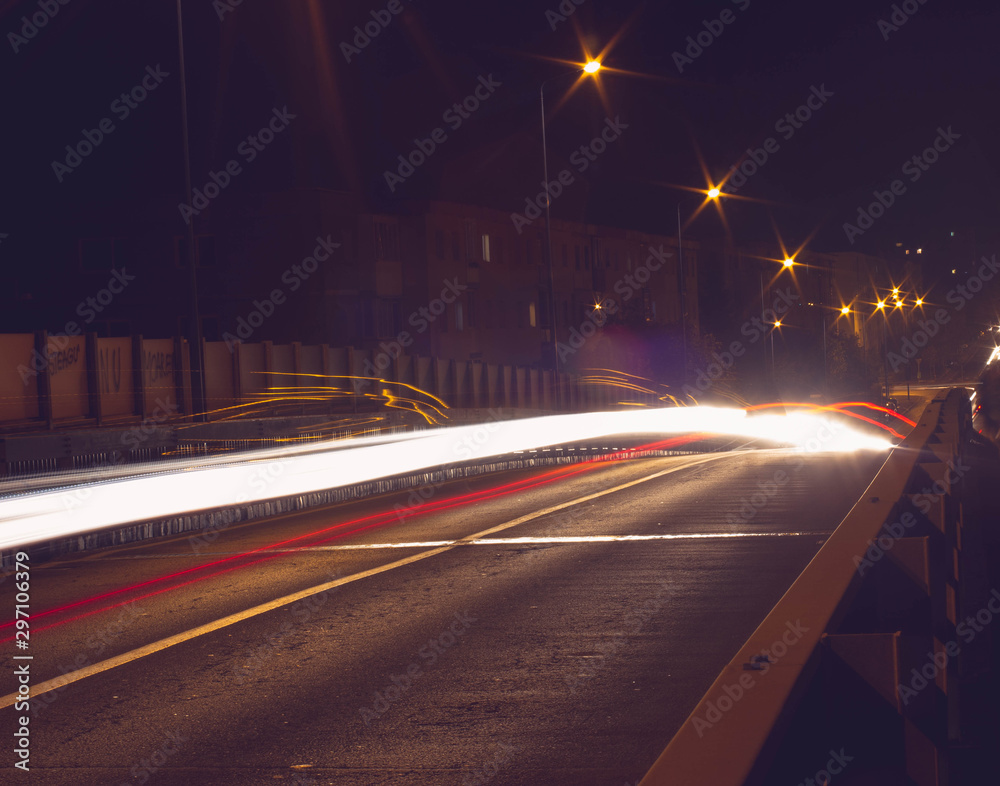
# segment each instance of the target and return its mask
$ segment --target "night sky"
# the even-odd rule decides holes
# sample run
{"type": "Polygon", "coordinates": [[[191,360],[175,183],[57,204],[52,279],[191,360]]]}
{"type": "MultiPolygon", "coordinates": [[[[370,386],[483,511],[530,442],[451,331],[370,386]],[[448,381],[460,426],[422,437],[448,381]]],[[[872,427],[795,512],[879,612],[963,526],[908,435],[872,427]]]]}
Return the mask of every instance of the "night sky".
{"type": "MultiPolygon", "coordinates": [[[[726,205],[734,242],[773,240],[776,228],[792,248],[807,240],[815,251],[875,251],[895,242],[935,249],[952,230],[975,231],[982,253],[996,239],[998,92],[997,41],[1000,13],[992,2],[906,2],[845,2],[817,4],[755,0],[637,4],[585,1],[468,3],[404,0],[365,2],[189,0],[184,4],[193,182],[198,187],[234,157],[246,163],[227,188],[243,191],[314,187],[357,192],[360,204],[387,212],[410,200],[437,198],[516,211],[541,188],[539,84],[606,49],[600,89],[588,78],[549,119],[550,178],[571,164],[573,152],[599,134],[608,117],[628,126],[552,206],[556,217],[673,233],[679,187],[704,187],[773,138],[767,160],[726,205]],[[842,226],[898,179],[906,188],[870,229],[850,242],[842,226]],[[413,174],[390,190],[385,175],[438,127],[445,139],[413,174]],[[236,150],[284,107],[295,117],[250,163],[236,150]],[[946,148],[916,181],[902,167],[934,142],[940,129],[952,132],[946,148]],[[492,77],[493,89],[477,109],[463,118],[447,111],[492,77]],[[798,128],[781,119],[821,92],[827,97],[798,128]],[[389,21],[368,44],[354,48],[356,27],[373,21],[373,14],[389,21]],[[690,49],[688,36],[708,45],[690,49]]],[[[176,9],[172,0],[0,2],[0,57],[7,110],[4,127],[0,260],[15,265],[30,261],[32,240],[89,205],[180,200],[183,189],[176,9]],[[71,171],[52,171],[105,117],[115,128],[71,171]],[[134,108],[114,103],[158,66],[164,77],[134,108]],[[41,29],[21,39],[24,15],[46,18],[45,7],[59,10],[41,29]]],[[[725,231],[717,216],[707,212],[690,229],[692,236],[720,236],[725,231]]],[[[545,87],[550,106],[558,103],[574,80],[559,77],[545,87]]]]}

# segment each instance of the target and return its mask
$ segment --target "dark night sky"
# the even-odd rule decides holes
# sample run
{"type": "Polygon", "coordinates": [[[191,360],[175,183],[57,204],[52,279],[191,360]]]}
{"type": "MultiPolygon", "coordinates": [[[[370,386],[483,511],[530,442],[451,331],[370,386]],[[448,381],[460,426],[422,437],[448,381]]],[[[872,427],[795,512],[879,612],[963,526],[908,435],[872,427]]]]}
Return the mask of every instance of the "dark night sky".
{"type": "MultiPolygon", "coordinates": [[[[601,78],[606,107],[592,84],[584,84],[549,122],[550,177],[569,165],[571,152],[599,132],[606,116],[619,116],[629,127],[552,208],[555,216],[671,232],[678,191],[666,185],[703,186],[698,154],[715,180],[770,135],[780,148],[738,193],[761,202],[730,202],[727,211],[736,242],[774,238],[773,224],[793,247],[814,231],[813,249],[872,251],[893,240],[932,247],[952,229],[973,227],[984,245],[995,236],[997,205],[997,40],[1000,12],[993,3],[927,0],[905,24],[885,39],[877,24],[893,14],[892,2],[799,3],[756,0],[634,4],[586,0],[552,31],[544,13],[560,2],[461,3],[400,0],[404,11],[347,64],[339,46],[387,3],[245,0],[220,20],[210,0],[184,3],[195,186],[236,156],[237,145],[267,121],[273,107],[287,107],[297,118],[229,187],[242,190],[311,186],[358,191],[371,206],[389,210],[396,201],[432,197],[517,210],[541,181],[538,85],[567,68],[552,59],[580,60],[583,43],[598,51],[619,35],[605,63],[630,74],[609,73],[601,78]],[[841,226],[899,177],[908,190],[874,227],[851,246],[841,226]],[[449,137],[412,177],[390,194],[383,173],[437,126],[449,137]],[[458,129],[447,128],[441,115],[489,73],[502,84],[458,129]],[[961,136],[916,183],[900,173],[905,161],[931,144],[940,125],[961,136]],[[728,8],[735,20],[679,74],[672,54],[728,8]],[[774,126],[822,84],[834,96],[787,141],[774,126]]],[[[175,4],[170,0],[72,0],[15,54],[8,34],[21,32],[23,15],[39,12],[38,1],[0,2],[0,48],[6,104],[0,232],[11,235],[0,247],[0,258],[28,254],[34,233],[43,233],[86,204],[180,197],[182,186],[175,4]],[[50,165],[104,117],[112,118],[116,129],[59,184],[50,165]],[[109,105],[157,63],[170,75],[124,120],[115,119],[109,105]]],[[[707,236],[723,232],[717,217],[705,214],[690,231],[707,236]]],[[[555,102],[571,80],[555,81],[545,92],[555,102]]]]}

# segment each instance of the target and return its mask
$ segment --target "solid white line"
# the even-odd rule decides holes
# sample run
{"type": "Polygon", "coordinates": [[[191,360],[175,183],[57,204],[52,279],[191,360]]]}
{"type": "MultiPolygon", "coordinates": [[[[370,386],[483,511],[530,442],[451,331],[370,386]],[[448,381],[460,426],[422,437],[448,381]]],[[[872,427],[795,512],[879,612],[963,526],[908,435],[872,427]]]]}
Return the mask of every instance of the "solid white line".
{"type": "Polygon", "coordinates": [[[462,540],[355,544],[328,545],[294,549],[265,550],[257,553],[290,553],[336,551],[423,548],[433,548],[445,546],[494,546],[532,544],[570,544],[624,542],[638,542],[701,539],[723,539],[773,537],[793,537],[828,536],[831,532],[730,532],[627,535],[564,536],[504,538],[484,538],[471,541],[462,540]]]}
{"type": "MultiPolygon", "coordinates": [[[[53,679],[31,686],[31,697],[37,696],[150,655],[168,648],[336,587],[414,563],[476,541],[486,536],[527,522],[545,515],[685,469],[726,456],[721,453],[693,459],[687,462],[620,485],[531,513],[452,542],[448,545],[419,553],[391,563],[327,582],[268,602],[177,634],[53,679]]],[[[13,705],[18,699],[18,694],[14,693],[0,698],[0,709],[13,705]]]]}

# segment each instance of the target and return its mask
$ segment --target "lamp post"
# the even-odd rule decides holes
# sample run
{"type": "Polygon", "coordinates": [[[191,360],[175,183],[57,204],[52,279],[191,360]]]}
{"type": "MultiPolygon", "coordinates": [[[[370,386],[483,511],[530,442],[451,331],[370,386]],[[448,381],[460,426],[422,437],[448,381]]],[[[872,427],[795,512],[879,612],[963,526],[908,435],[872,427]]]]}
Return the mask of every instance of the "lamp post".
{"type": "MultiPolygon", "coordinates": [[[[193,412],[196,420],[207,420],[205,389],[204,359],[202,349],[202,340],[196,263],[195,234],[193,219],[189,217],[187,224],[187,262],[189,269],[189,306],[191,313],[190,351],[191,357],[193,412]]],[[[188,204],[192,203],[192,190],[185,66],[182,11],[181,0],[177,0],[176,7],[178,32],[179,72],[181,99],[182,147],[185,184],[185,197],[188,204]]]]}
{"type": "Polygon", "coordinates": [[[581,73],[594,74],[600,70],[601,64],[597,61],[592,60],[580,69],[556,75],[542,82],[539,89],[540,97],[543,164],[543,188],[545,192],[546,236],[546,258],[548,282],[549,317],[551,334],[552,362],[553,369],[558,379],[559,367],[559,358],[557,344],[557,322],[555,300],[554,270],[552,254],[550,208],[551,198],[548,189],[546,123],[545,110],[544,88],[547,83],[568,76],[576,76],[581,73]]]}
{"type": "MultiPolygon", "coordinates": [[[[686,200],[682,200],[676,204],[678,239],[678,268],[679,284],[678,288],[679,294],[680,318],[682,330],[682,370],[683,382],[687,381],[686,299],[686,281],[683,256],[683,224],[681,218],[681,208],[686,200]]],[[[716,200],[721,194],[720,189],[714,187],[705,192],[709,200],[716,200]]]]}

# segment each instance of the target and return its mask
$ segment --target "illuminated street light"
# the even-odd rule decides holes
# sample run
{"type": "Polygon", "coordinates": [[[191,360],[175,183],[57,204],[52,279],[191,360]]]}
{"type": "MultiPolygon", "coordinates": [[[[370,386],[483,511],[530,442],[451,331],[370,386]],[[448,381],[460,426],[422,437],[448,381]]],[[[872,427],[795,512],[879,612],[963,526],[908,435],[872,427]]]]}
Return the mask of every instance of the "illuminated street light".
{"type": "Polygon", "coordinates": [[[885,307],[885,301],[879,301],[876,307],[879,309],[884,309],[885,307]]]}
{"type": "Polygon", "coordinates": [[[915,305],[919,307],[923,305],[923,301],[922,298],[918,298],[915,303],[915,305]]]}
{"type": "Polygon", "coordinates": [[[774,323],[774,327],[779,328],[780,328],[782,324],[780,320],[778,320],[774,323]]]}
{"type": "Polygon", "coordinates": [[[713,187],[707,192],[707,196],[711,199],[715,199],[718,198],[721,192],[720,189],[713,187]]]}
{"type": "Polygon", "coordinates": [[[584,66],[583,71],[590,74],[596,73],[601,67],[600,62],[591,60],[584,66]]]}
{"type": "Polygon", "coordinates": [[[783,262],[783,266],[787,268],[791,268],[794,264],[794,259],[790,258],[786,258],[783,262]]]}
{"type": "Polygon", "coordinates": [[[842,307],[841,312],[842,315],[846,315],[850,314],[850,308],[846,306],[842,307]]]}

